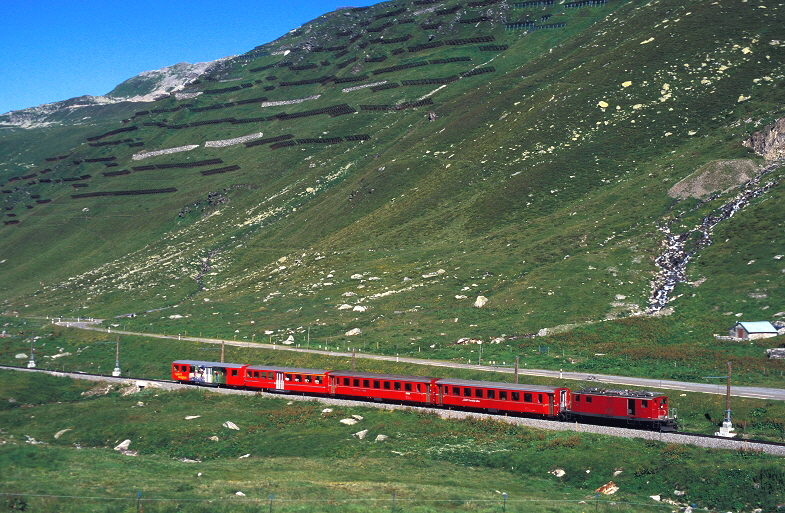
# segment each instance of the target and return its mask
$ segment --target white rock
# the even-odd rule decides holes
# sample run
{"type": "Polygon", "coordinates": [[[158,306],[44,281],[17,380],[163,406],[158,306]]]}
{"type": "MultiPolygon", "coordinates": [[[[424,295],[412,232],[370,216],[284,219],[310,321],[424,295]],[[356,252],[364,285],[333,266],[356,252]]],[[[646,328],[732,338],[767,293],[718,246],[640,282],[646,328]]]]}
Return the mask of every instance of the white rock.
{"type": "Polygon", "coordinates": [[[656,501],[661,501],[661,496],[659,495],[653,495],[649,497],[656,501]]]}
{"type": "Polygon", "coordinates": [[[362,333],[360,329],[358,328],[353,328],[345,333],[345,336],[352,336],[361,335],[362,333]]]}
{"type": "Polygon", "coordinates": [[[330,413],[334,410],[330,408],[326,408],[322,410],[322,413],[330,413]]]}
{"type": "Polygon", "coordinates": [[[361,440],[365,438],[368,432],[368,429],[364,429],[366,430],[363,430],[353,434],[352,436],[356,437],[361,440]]]}
{"type": "Polygon", "coordinates": [[[208,440],[215,441],[219,441],[219,439],[218,437],[213,435],[213,436],[208,437],[208,440]]]}
{"type": "Polygon", "coordinates": [[[363,275],[358,273],[351,275],[350,279],[353,279],[358,280],[363,278],[363,275]]]}
{"type": "Polygon", "coordinates": [[[341,418],[340,423],[347,425],[353,425],[357,424],[358,421],[356,419],[350,418],[345,418],[347,419],[342,419],[341,418]]]}
{"type": "Polygon", "coordinates": [[[294,344],[295,341],[293,335],[289,335],[289,337],[281,343],[288,345],[290,345],[294,344]]]}
{"type": "Polygon", "coordinates": [[[376,436],[375,441],[378,442],[386,440],[388,437],[389,436],[382,434],[380,434],[376,436]]]}
{"type": "Polygon", "coordinates": [[[199,415],[190,415],[185,417],[185,420],[190,420],[202,417],[199,415]]]}
{"type": "Polygon", "coordinates": [[[250,453],[246,454],[245,454],[237,458],[239,459],[243,459],[248,458],[250,457],[250,453]]]}
{"type": "Polygon", "coordinates": [[[464,295],[457,295],[456,294],[455,299],[459,300],[463,300],[468,298],[468,296],[464,295]]]}
{"type": "Polygon", "coordinates": [[[356,312],[364,312],[366,311],[366,307],[361,305],[356,305],[352,310],[356,312]]]}
{"type": "Polygon", "coordinates": [[[473,306],[477,308],[481,308],[485,306],[487,304],[488,300],[485,296],[478,296],[476,300],[475,301],[473,306]]]}
{"type": "Polygon", "coordinates": [[[550,472],[553,475],[557,477],[562,477],[566,474],[564,470],[559,468],[556,469],[550,472]]]}
{"type": "Polygon", "coordinates": [[[144,406],[144,402],[138,401],[140,402],[137,402],[136,406],[138,407],[142,407],[144,406]]]}
{"type": "Polygon", "coordinates": [[[59,439],[61,436],[67,432],[72,430],[72,428],[67,428],[57,432],[54,436],[55,439],[59,439]]]}
{"type": "Polygon", "coordinates": [[[353,307],[351,305],[347,304],[340,304],[342,305],[338,306],[338,310],[351,310],[353,307]]]}
{"type": "Polygon", "coordinates": [[[169,319],[179,319],[183,318],[183,316],[179,314],[169,315],[169,319]]]}
{"type": "Polygon", "coordinates": [[[238,491],[234,494],[237,496],[244,497],[245,495],[242,491],[238,491]]]}
{"type": "Polygon", "coordinates": [[[239,430],[239,428],[237,425],[230,421],[227,421],[222,424],[223,427],[234,430],[239,430]]]}
{"type": "Polygon", "coordinates": [[[364,420],[364,417],[360,415],[355,414],[351,416],[351,417],[358,421],[360,421],[364,420]]]}
{"type": "Polygon", "coordinates": [[[615,294],[615,300],[622,300],[626,299],[627,296],[621,294],[617,294],[616,296],[615,294]]]}
{"type": "Polygon", "coordinates": [[[615,472],[614,470],[613,476],[615,477],[619,475],[624,471],[622,470],[616,470],[615,472]]]}
{"type": "Polygon", "coordinates": [[[678,490],[674,490],[674,495],[679,496],[683,496],[687,493],[684,491],[678,490]]]}
{"type": "Polygon", "coordinates": [[[27,359],[28,357],[27,355],[23,353],[20,353],[15,355],[15,359],[27,359]]]}
{"type": "Polygon", "coordinates": [[[116,446],[115,445],[114,450],[119,451],[126,451],[130,448],[131,440],[127,439],[122,442],[116,446]]]}

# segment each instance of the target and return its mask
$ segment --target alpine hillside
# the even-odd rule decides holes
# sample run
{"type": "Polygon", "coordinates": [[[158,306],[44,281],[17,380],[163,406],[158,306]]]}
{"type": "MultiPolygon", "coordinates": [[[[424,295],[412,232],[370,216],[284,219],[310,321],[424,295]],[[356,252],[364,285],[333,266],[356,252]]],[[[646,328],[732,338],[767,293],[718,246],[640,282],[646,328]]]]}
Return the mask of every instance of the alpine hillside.
{"type": "Polygon", "coordinates": [[[537,344],[571,348],[585,369],[605,369],[627,359],[646,365],[666,355],[722,366],[730,353],[749,369],[765,364],[764,348],[714,341],[738,320],[785,320],[785,223],[782,216],[785,130],[785,5],[775,0],[588,0],[582,1],[414,0],[332,11],[244,54],[199,66],[179,65],[128,80],[102,99],[74,99],[48,111],[0,117],[0,187],[4,218],[0,230],[0,313],[23,316],[92,316],[133,329],[301,343],[310,341],[391,353],[413,352],[470,358],[481,342],[499,362],[537,344]]]}

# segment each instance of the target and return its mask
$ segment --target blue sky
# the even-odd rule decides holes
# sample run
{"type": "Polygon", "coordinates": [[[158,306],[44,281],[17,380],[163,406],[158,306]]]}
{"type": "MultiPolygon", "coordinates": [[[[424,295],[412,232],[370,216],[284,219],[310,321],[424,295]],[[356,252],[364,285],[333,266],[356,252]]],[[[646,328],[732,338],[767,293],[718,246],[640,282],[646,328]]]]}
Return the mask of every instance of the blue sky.
{"type": "Polygon", "coordinates": [[[202,62],[245,52],[340,6],[367,6],[378,2],[365,0],[296,0],[292,1],[246,0],[0,0],[0,114],[87,94],[96,95],[106,94],[123,81],[144,71],[156,69],[182,62],[202,62]]]}

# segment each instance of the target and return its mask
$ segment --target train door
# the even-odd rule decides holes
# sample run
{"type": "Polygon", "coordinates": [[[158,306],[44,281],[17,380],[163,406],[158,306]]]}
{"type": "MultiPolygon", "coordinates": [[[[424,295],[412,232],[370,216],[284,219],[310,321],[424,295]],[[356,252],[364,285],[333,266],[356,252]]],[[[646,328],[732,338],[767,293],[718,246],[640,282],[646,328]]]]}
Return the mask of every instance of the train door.
{"type": "Polygon", "coordinates": [[[553,394],[547,394],[548,408],[548,415],[553,417],[554,413],[554,402],[555,402],[553,394]]]}
{"type": "Polygon", "coordinates": [[[275,389],[279,390],[283,390],[284,388],[284,373],[281,371],[276,371],[275,389]]]}
{"type": "Polygon", "coordinates": [[[635,408],[635,400],[633,399],[628,399],[627,402],[627,412],[628,416],[635,416],[636,409],[635,408]]]}
{"type": "Polygon", "coordinates": [[[559,407],[559,411],[566,411],[568,408],[567,397],[567,390],[560,390],[559,407]]]}

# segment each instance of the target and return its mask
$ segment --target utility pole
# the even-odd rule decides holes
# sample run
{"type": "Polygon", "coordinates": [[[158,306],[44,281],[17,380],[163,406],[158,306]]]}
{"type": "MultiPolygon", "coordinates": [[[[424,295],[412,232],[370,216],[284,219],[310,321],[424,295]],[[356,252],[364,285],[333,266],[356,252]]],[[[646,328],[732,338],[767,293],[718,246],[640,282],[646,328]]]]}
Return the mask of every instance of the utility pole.
{"type": "Polygon", "coordinates": [[[35,338],[34,334],[35,333],[31,334],[31,344],[30,357],[27,366],[27,368],[35,368],[36,366],[34,358],[34,344],[35,338]]]}
{"type": "Polygon", "coordinates": [[[225,351],[225,342],[226,341],[222,340],[221,349],[221,353],[220,362],[223,363],[224,363],[225,351]]]}
{"type": "Polygon", "coordinates": [[[119,361],[119,350],[120,338],[118,335],[116,345],[116,358],[115,367],[112,372],[112,376],[114,377],[118,377],[121,375],[121,371],[119,361]]]}
{"type": "Polygon", "coordinates": [[[730,399],[731,395],[731,376],[732,362],[727,362],[726,393],[726,401],[725,418],[719,431],[715,432],[715,436],[732,437],[737,433],[733,433],[734,429],[732,426],[731,417],[730,399]]]}
{"type": "Polygon", "coordinates": [[[515,360],[514,375],[514,383],[518,385],[518,381],[519,361],[519,356],[516,356],[515,360]]]}

